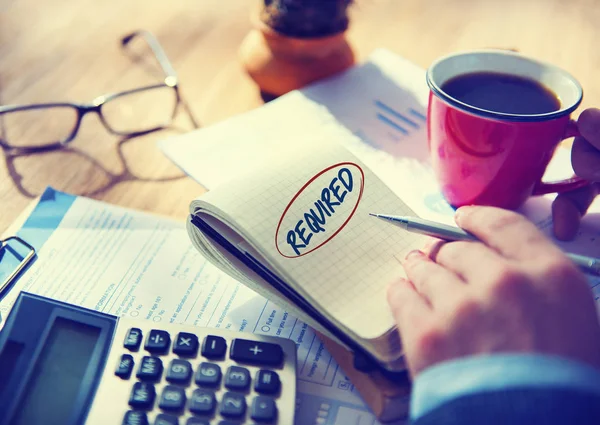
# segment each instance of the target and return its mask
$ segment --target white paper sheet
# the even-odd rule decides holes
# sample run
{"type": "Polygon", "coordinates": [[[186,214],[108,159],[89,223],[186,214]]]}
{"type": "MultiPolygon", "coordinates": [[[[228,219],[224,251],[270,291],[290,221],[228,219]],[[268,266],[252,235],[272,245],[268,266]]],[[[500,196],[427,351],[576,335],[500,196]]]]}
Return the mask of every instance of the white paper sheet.
{"type": "MultiPolygon", "coordinates": [[[[391,311],[380,308],[385,305],[388,284],[405,274],[397,258],[402,258],[411,250],[417,249],[425,243],[426,238],[411,232],[391,231],[388,223],[371,218],[368,213],[380,211],[393,211],[401,216],[416,214],[352,154],[334,139],[319,138],[273,155],[272,159],[260,167],[260,172],[227,182],[220,187],[206,193],[192,204],[191,211],[202,208],[212,211],[224,211],[223,219],[245,232],[247,242],[255,247],[276,274],[291,284],[302,297],[310,302],[326,317],[365,341],[365,349],[371,351],[375,357],[389,361],[398,357],[397,337],[388,339],[386,335],[395,324],[391,311]]],[[[225,263],[226,270],[232,267],[225,263]]]]}

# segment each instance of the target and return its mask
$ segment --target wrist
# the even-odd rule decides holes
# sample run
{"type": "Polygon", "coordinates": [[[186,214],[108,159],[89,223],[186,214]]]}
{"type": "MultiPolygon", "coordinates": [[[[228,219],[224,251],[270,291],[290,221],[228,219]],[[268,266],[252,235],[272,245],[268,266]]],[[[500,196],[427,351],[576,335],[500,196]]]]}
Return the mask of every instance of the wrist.
{"type": "Polygon", "coordinates": [[[569,389],[594,393],[600,396],[600,369],[578,361],[556,356],[536,354],[518,354],[509,353],[481,356],[471,356],[439,363],[422,371],[414,381],[410,409],[410,418],[416,419],[452,400],[477,393],[500,391],[517,388],[524,389],[554,388],[569,389]]]}

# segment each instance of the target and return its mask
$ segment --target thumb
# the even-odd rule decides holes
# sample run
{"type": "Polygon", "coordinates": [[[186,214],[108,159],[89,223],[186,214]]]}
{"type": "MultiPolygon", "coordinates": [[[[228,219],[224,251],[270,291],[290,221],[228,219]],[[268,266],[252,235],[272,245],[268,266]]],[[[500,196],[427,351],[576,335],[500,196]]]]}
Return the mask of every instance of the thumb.
{"type": "Polygon", "coordinates": [[[573,169],[578,176],[584,179],[596,182],[600,181],[600,150],[596,149],[588,140],[581,137],[576,137],[573,143],[571,155],[571,160],[573,169]]]}
{"type": "Polygon", "coordinates": [[[600,191],[600,183],[593,183],[582,188],[559,194],[555,199],[552,205],[553,228],[556,238],[563,241],[568,241],[573,239],[576,235],[580,225],[581,219],[593,201],[600,191]]]}

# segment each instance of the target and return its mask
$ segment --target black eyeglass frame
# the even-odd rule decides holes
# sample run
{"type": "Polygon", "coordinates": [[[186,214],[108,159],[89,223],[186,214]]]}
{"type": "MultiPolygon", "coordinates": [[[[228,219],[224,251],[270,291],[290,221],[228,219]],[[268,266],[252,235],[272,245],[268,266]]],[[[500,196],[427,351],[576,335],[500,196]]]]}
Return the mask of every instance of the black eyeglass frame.
{"type": "MultiPolygon", "coordinates": [[[[37,152],[62,148],[70,142],[75,139],[85,115],[89,113],[97,113],[102,123],[110,133],[122,136],[133,137],[164,129],[165,125],[150,128],[131,132],[118,131],[109,125],[102,112],[102,106],[108,102],[123,96],[167,87],[173,89],[176,99],[175,107],[171,115],[171,122],[175,117],[180,106],[183,102],[179,91],[178,78],[174,69],[164,50],[152,33],[145,30],[139,30],[125,36],[121,40],[122,47],[126,47],[134,38],[141,37],[148,44],[165,75],[164,80],[160,83],[123,91],[101,95],[93,99],[91,103],[56,102],[21,105],[14,105],[0,106],[0,120],[3,114],[14,112],[39,109],[62,108],[73,108],[77,114],[77,120],[70,134],[63,140],[48,144],[24,146],[13,146],[0,135],[0,146],[6,150],[24,153],[37,152]]],[[[190,118],[193,124],[197,129],[198,125],[190,113],[190,118]]]]}

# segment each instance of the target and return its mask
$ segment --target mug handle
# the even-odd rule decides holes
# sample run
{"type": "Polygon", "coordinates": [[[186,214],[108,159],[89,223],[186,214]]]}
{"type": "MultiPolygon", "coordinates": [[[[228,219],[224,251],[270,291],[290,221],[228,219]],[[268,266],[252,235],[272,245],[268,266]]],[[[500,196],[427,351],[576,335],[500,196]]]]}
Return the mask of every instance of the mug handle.
{"type": "MultiPolygon", "coordinates": [[[[559,193],[571,191],[586,186],[590,182],[575,175],[573,177],[558,181],[552,182],[544,182],[542,181],[538,182],[533,191],[533,195],[542,195],[550,193],[559,193]]],[[[563,140],[572,137],[581,137],[575,121],[571,119],[567,127],[563,140]]]]}

